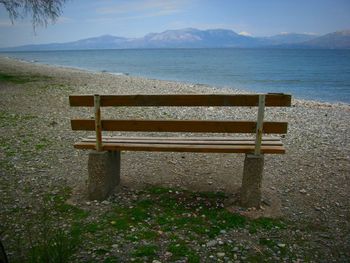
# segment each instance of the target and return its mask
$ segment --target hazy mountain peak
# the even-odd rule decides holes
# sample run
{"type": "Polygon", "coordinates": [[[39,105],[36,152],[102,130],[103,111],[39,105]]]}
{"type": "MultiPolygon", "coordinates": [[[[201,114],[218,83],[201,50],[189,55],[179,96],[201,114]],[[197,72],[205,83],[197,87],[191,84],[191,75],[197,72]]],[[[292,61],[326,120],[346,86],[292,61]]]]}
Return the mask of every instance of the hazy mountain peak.
{"type": "Polygon", "coordinates": [[[333,34],[336,34],[344,36],[350,36],[350,29],[348,29],[346,30],[337,31],[333,34]]]}
{"type": "Polygon", "coordinates": [[[318,48],[333,49],[350,49],[350,30],[341,30],[343,31],[338,31],[321,36],[313,39],[304,43],[303,44],[308,47],[318,48]]]}
{"type": "Polygon", "coordinates": [[[301,33],[282,32],[278,34],[273,36],[262,38],[263,41],[268,45],[274,45],[293,44],[297,44],[305,42],[313,39],[317,37],[318,36],[302,33],[301,33]]]}
{"type": "Polygon", "coordinates": [[[244,31],[238,33],[239,35],[252,37],[252,34],[248,32],[244,31]]]}
{"type": "Polygon", "coordinates": [[[159,33],[152,33],[145,36],[145,38],[149,41],[164,41],[168,42],[175,41],[179,42],[180,41],[198,41],[202,39],[195,33],[199,32],[199,30],[188,28],[184,29],[174,30],[169,30],[159,33]]]}

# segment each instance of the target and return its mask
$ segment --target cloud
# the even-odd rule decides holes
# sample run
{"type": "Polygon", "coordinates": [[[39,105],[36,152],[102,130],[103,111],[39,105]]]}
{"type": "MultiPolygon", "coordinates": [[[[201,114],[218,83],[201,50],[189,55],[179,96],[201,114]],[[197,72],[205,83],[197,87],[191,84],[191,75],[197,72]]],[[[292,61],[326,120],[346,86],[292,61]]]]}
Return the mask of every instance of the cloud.
{"type": "Polygon", "coordinates": [[[176,13],[181,12],[184,5],[190,1],[182,0],[137,0],[133,1],[124,1],[120,3],[109,6],[101,7],[96,9],[96,12],[101,15],[122,15],[120,16],[126,15],[131,17],[135,17],[132,15],[138,14],[136,17],[143,16],[141,17],[164,16],[176,13]]]}

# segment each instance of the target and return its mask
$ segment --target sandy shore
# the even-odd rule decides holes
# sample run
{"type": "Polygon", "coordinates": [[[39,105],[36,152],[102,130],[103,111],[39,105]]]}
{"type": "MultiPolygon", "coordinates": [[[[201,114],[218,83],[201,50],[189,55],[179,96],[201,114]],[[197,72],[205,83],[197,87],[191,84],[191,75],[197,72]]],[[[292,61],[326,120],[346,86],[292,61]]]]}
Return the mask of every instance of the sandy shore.
{"type": "MultiPolygon", "coordinates": [[[[335,104],[293,99],[293,107],[287,109],[267,110],[266,119],[285,120],[289,122],[289,131],[283,140],[287,149],[287,155],[266,155],[263,185],[265,199],[274,198],[280,202],[282,216],[298,222],[312,222],[324,230],[330,238],[324,241],[329,243],[329,254],[338,247],[340,251],[350,250],[350,106],[345,104],[335,104]]],[[[72,144],[85,134],[70,131],[69,119],[74,116],[88,116],[91,112],[68,108],[68,94],[152,94],[175,93],[243,93],[238,90],[227,90],[201,85],[155,80],[87,71],[21,62],[11,59],[0,57],[0,73],[37,76],[35,80],[24,85],[0,82],[0,111],[12,114],[38,116],[37,120],[21,130],[23,137],[29,131],[35,134],[39,142],[41,137],[53,139],[54,143],[33,160],[22,159],[21,154],[9,157],[0,153],[0,159],[16,165],[15,177],[16,183],[4,178],[6,172],[1,170],[1,179],[6,181],[7,189],[2,189],[3,193],[9,194],[11,187],[17,187],[18,180],[24,182],[35,181],[39,188],[57,184],[65,184],[75,187],[77,197],[84,191],[87,169],[87,152],[73,150],[72,144]]],[[[235,193],[240,185],[244,156],[235,154],[197,154],[129,152],[122,155],[122,184],[133,187],[147,185],[177,186],[193,190],[222,190],[228,193],[235,193]]],[[[178,109],[160,108],[142,112],[138,109],[127,111],[121,109],[112,113],[125,117],[180,118],[225,119],[254,117],[255,112],[251,110],[223,109],[178,109]]],[[[3,140],[17,140],[17,131],[13,127],[1,126],[0,130],[3,140]]],[[[20,195],[21,191],[17,188],[16,193],[20,195]]]]}

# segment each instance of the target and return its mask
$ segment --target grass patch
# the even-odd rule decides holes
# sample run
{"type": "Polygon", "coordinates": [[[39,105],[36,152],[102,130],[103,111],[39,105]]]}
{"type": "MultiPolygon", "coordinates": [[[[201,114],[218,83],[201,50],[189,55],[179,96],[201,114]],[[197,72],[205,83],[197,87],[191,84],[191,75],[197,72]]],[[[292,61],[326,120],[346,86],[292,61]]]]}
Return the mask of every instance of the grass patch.
{"type": "Polygon", "coordinates": [[[98,232],[101,228],[101,225],[95,222],[91,222],[93,223],[89,223],[85,225],[84,229],[85,231],[90,233],[94,233],[98,232]]]}
{"type": "Polygon", "coordinates": [[[49,91],[47,90],[51,90],[55,91],[53,90],[66,91],[72,91],[73,89],[74,88],[68,85],[62,84],[49,84],[51,85],[42,86],[38,87],[42,90],[49,91]]]}
{"type": "Polygon", "coordinates": [[[42,150],[46,148],[50,145],[50,141],[49,140],[45,138],[41,138],[39,142],[40,143],[35,144],[35,149],[38,151],[42,150]]]}
{"type": "Polygon", "coordinates": [[[126,230],[129,228],[130,224],[130,223],[127,218],[121,217],[116,213],[114,212],[109,212],[104,215],[104,225],[106,226],[110,226],[118,230],[126,230]]]}
{"type": "Polygon", "coordinates": [[[62,188],[54,194],[45,194],[38,199],[36,207],[27,212],[22,210],[14,212],[13,216],[18,218],[17,224],[22,224],[25,230],[17,243],[18,247],[16,248],[17,254],[11,260],[11,262],[69,262],[81,244],[86,231],[84,220],[88,217],[89,213],[84,210],[66,203],[67,198],[70,196],[70,188],[62,188]],[[24,213],[27,215],[22,219],[24,213]]]}
{"type": "Polygon", "coordinates": [[[186,258],[187,260],[187,262],[194,263],[200,262],[200,258],[196,252],[191,249],[188,245],[183,242],[178,242],[180,243],[171,243],[166,250],[172,253],[172,259],[175,260],[186,258]]]}
{"type": "Polygon", "coordinates": [[[250,225],[249,229],[250,233],[255,233],[260,229],[266,230],[279,229],[284,229],[288,226],[284,222],[278,219],[264,218],[258,218],[260,219],[253,220],[250,225]]]}
{"type": "Polygon", "coordinates": [[[40,242],[36,242],[36,244],[32,246],[29,252],[29,262],[67,262],[71,258],[80,242],[80,230],[74,228],[70,231],[66,232],[60,229],[51,234],[40,242]]]}
{"type": "Polygon", "coordinates": [[[149,189],[148,191],[156,201],[151,208],[157,212],[156,223],[161,226],[162,231],[171,231],[177,229],[195,233],[199,235],[205,235],[209,237],[214,237],[220,233],[220,230],[236,228],[245,226],[246,222],[245,217],[235,214],[233,214],[222,208],[222,203],[225,197],[224,193],[194,193],[173,189],[163,189],[158,187],[149,189]]]}
{"type": "Polygon", "coordinates": [[[119,206],[115,207],[104,215],[104,225],[115,228],[120,231],[129,231],[132,227],[135,231],[128,236],[129,240],[134,241],[143,239],[155,239],[157,236],[152,229],[159,228],[164,232],[169,233],[175,231],[182,231],[188,233],[188,239],[196,239],[196,236],[203,236],[207,238],[215,238],[223,230],[247,228],[252,232],[256,232],[260,230],[282,229],[284,225],[281,221],[268,219],[249,220],[238,214],[231,213],[222,207],[222,203],[226,197],[223,193],[193,193],[186,191],[156,187],[147,190],[142,194],[148,198],[141,197],[130,206],[119,206]]]}
{"type": "MultiPolygon", "coordinates": [[[[217,253],[212,251],[214,247],[208,250],[208,254],[202,250],[206,248],[205,244],[232,229],[239,229],[260,232],[265,235],[286,228],[287,224],[279,220],[266,219],[250,220],[237,214],[230,213],[222,207],[222,203],[226,197],[222,194],[195,193],[180,190],[155,188],[140,192],[137,199],[127,203],[113,206],[96,218],[90,218],[87,211],[67,204],[66,201],[70,194],[70,190],[63,190],[56,194],[46,194],[44,200],[54,214],[41,216],[44,221],[49,222],[45,227],[47,236],[42,233],[33,240],[29,255],[36,260],[46,259],[50,256],[55,259],[55,253],[59,254],[62,248],[67,252],[62,254],[62,260],[69,261],[73,259],[75,251],[84,244],[83,240],[88,240],[88,244],[92,245],[100,249],[94,253],[110,263],[115,259],[134,257],[136,262],[149,262],[161,255],[166,251],[171,252],[170,261],[183,260],[187,262],[200,262],[199,251],[206,256],[217,253]],[[69,227],[63,228],[54,225],[57,218],[65,221],[69,227]],[[119,249],[111,251],[105,247],[112,247],[113,244],[118,244],[119,249]],[[106,253],[111,253],[110,257],[105,257],[106,253]],[[166,244],[164,248],[158,244],[166,244]]],[[[257,261],[264,261],[277,253],[282,257],[291,258],[287,244],[282,247],[280,242],[275,240],[261,237],[257,243],[262,252],[256,253],[239,249],[249,259],[257,261]]],[[[236,243],[230,243],[220,244],[220,251],[224,251],[228,257],[234,257],[233,249],[236,243]]]]}
{"type": "MultiPolygon", "coordinates": [[[[49,147],[53,144],[53,141],[47,138],[45,138],[43,134],[39,137],[34,134],[34,132],[27,129],[27,126],[32,126],[37,116],[26,114],[20,115],[7,112],[3,111],[0,111],[0,128],[3,128],[9,131],[13,136],[6,138],[0,138],[0,150],[5,154],[6,160],[9,164],[13,163],[17,163],[17,159],[25,160],[29,161],[38,156],[41,152],[49,147]]],[[[33,164],[38,164],[40,163],[34,162],[30,162],[33,164]]]]}
{"type": "Polygon", "coordinates": [[[127,235],[127,239],[131,241],[135,241],[150,240],[156,240],[158,236],[158,233],[154,231],[150,230],[143,230],[145,231],[140,230],[135,233],[129,233],[131,234],[127,235]]]}
{"type": "Polygon", "coordinates": [[[10,113],[4,111],[0,111],[0,127],[7,127],[17,125],[23,122],[30,120],[36,119],[37,117],[38,116],[28,115],[30,114],[24,115],[22,115],[10,113]]]}
{"type": "Polygon", "coordinates": [[[139,257],[153,257],[157,255],[158,247],[155,245],[144,245],[139,247],[133,252],[133,254],[134,256],[139,257]]]}
{"type": "Polygon", "coordinates": [[[107,263],[117,263],[121,262],[121,260],[115,257],[109,257],[107,258],[102,262],[107,263]]]}
{"type": "Polygon", "coordinates": [[[6,82],[16,84],[23,84],[31,82],[39,81],[43,81],[51,79],[52,78],[48,76],[38,75],[16,75],[4,73],[0,72],[0,82],[6,82]]]}

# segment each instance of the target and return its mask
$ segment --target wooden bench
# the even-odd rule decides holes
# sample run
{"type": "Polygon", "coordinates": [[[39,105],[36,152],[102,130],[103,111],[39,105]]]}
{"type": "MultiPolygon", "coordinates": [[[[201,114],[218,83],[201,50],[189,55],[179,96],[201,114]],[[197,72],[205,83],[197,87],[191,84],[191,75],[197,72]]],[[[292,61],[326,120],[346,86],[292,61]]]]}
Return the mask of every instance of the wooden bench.
{"type": "Polygon", "coordinates": [[[69,97],[71,107],[94,107],[94,119],[71,119],[72,130],[95,131],[95,136],[86,138],[74,144],[76,149],[91,149],[89,156],[88,167],[89,173],[88,188],[89,198],[102,200],[106,198],[120,181],[120,151],[188,152],[211,153],[242,153],[246,154],[244,166],[241,194],[241,204],[247,207],[260,206],[261,196],[261,186],[264,158],[264,154],[285,154],[285,149],[279,137],[263,137],[263,134],[287,134],[287,122],[280,122],[264,121],[264,115],[265,107],[283,107],[291,105],[291,96],[284,94],[236,95],[211,95],[73,95],[69,97]],[[101,107],[127,107],[156,107],[165,106],[188,107],[207,107],[222,106],[257,107],[257,118],[252,121],[218,120],[167,120],[101,119],[101,107]],[[163,134],[168,132],[197,133],[250,134],[253,137],[234,137],[224,136],[216,137],[212,136],[202,137],[173,137],[163,134]],[[102,136],[102,131],[137,132],[154,132],[161,133],[162,137],[131,136],[107,137],[102,136]]]}

